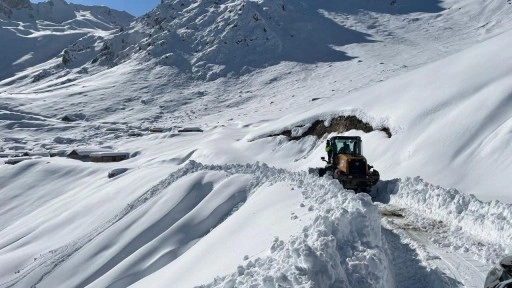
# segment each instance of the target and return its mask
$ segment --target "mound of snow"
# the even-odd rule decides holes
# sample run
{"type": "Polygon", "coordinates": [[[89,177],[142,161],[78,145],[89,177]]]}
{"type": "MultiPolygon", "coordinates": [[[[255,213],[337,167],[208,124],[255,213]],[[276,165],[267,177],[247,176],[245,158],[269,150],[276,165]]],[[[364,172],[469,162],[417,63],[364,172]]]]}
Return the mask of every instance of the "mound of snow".
{"type": "MultiPolygon", "coordinates": [[[[304,172],[292,173],[285,170],[272,168],[264,164],[259,166],[239,165],[205,166],[201,169],[219,169],[231,173],[249,173],[253,178],[249,187],[253,187],[253,197],[264,197],[259,190],[259,185],[284,188],[278,183],[291,183],[302,195],[301,214],[310,213],[314,215],[311,223],[307,222],[298,234],[282,239],[276,237],[268,245],[263,254],[268,256],[251,258],[245,256],[245,264],[240,263],[235,273],[225,276],[219,276],[211,283],[200,287],[256,287],[276,287],[280,285],[284,287],[352,287],[392,287],[393,280],[390,275],[385,246],[381,237],[379,213],[367,194],[356,195],[352,193],[345,193],[337,181],[317,178],[304,172]]],[[[197,257],[206,257],[203,250],[218,246],[215,241],[226,241],[226,239],[217,239],[207,236],[183,255],[176,265],[171,264],[137,283],[134,287],[162,287],[167,283],[172,283],[177,287],[190,287],[201,284],[201,280],[213,277],[212,272],[219,270],[214,263],[197,257]],[[199,268],[189,272],[191,262],[198,263],[205,261],[199,268]]],[[[248,202],[216,229],[220,234],[223,229],[228,229],[231,220],[240,225],[245,209],[250,209],[253,198],[249,198],[248,202]]],[[[232,243],[230,247],[253,245],[251,239],[247,238],[248,243],[232,243]]],[[[213,255],[222,255],[228,251],[219,251],[213,255]]],[[[268,208],[280,203],[267,203],[268,208]]],[[[257,213],[264,217],[264,209],[257,213]]],[[[283,223],[283,219],[275,219],[271,220],[283,223]]],[[[299,218],[294,212],[291,219],[299,218]]],[[[252,226],[248,229],[258,229],[259,226],[252,226]]],[[[273,193],[285,193],[273,189],[273,193]]],[[[253,253],[261,254],[260,248],[253,253]]]]}

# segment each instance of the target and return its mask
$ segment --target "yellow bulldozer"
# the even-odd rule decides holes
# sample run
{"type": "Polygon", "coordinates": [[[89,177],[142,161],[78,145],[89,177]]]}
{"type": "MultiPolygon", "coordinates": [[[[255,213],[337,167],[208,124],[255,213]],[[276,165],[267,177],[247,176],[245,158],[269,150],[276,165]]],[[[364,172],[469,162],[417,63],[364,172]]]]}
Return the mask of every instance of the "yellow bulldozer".
{"type": "Polygon", "coordinates": [[[322,161],[327,163],[325,167],[318,169],[319,176],[322,177],[326,174],[330,174],[342,184],[345,189],[354,190],[356,193],[361,192],[370,192],[372,187],[380,180],[380,173],[368,164],[366,159],[363,155],[362,150],[362,141],[360,136],[335,136],[327,140],[326,150],[328,154],[328,160],[321,156],[322,161]]]}

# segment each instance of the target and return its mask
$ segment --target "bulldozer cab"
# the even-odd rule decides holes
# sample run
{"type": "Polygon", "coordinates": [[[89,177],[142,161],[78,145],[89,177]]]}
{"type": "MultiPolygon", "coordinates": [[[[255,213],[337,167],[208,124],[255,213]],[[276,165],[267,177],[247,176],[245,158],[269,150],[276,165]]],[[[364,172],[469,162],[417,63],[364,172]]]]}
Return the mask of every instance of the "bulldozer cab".
{"type": "Polygon", "coordinates": [[[357,173],[363,175],[367,174],[366,160],[361,151],[362,141],[359,136],[338,136],[330,138],[331,147],[333,152],[332,159],[333,164],[340,172],[348,174],[357,173]]]}
{"type": "Polygon", "coordinates": [[[362,155],[362,139],[358,136],[337,136],[330,138],[331,148],[335,155],[342,154],[348,154],[357,157],[362,155]]]}

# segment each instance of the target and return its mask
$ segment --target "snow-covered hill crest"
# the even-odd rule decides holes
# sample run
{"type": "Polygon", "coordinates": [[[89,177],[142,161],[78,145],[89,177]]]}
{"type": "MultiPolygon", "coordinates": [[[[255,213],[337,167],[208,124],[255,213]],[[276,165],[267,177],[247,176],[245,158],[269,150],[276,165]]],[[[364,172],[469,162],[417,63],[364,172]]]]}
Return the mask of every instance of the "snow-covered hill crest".
{"type": "Polygon", "coordinates": [[[144,27],[150,28],[149,37],[142,42],[140,47],[159,60],[161,64],[174,65],[191,71],[194,75],[208,79],[217,78],[231,73],[242,74],[283,61],[290,61],[307,63],[340,61],[350,59],[346,54],[333,48],[351,43],[368,41],[364,34],[349,30],[320,13],[319,8],[324,5],[323,1],[310,2],[300,1],[293,2],[279,1],[218,1],[204,0],[183,5],[182,1],[167,1],[139,21],[144,27]],[[308,40],[312,45],[300,45],[308,40]]]}

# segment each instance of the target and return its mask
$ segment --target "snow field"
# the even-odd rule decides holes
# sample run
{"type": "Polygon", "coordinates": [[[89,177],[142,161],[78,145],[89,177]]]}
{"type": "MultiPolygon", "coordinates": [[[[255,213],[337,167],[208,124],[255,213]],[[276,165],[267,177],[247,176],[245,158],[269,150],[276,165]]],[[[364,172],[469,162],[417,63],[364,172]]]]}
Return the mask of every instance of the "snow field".
{"type": "Polygon", "coordinates": [[[2,214],[1,231],[2,262],[0,266],[3,284],[8,283],[7,279],[15,279],[14,284],[22,280],[35,282],[42,275],[64,261],[78,249],[97,235],[97,226],[112,217],[112,211],[121,210],[127,201],[131,200],[155,180],[163,173],[154,170],[127,172],[133,176],[144,177],[145,183],[129,177],[124,181],[109,180],[106,176],[110,165],[101,166],[84,164],[72,160],[55,158],[32,160],[15,165],[1,165],[2,183],[7,183],[7,178],[11,184],[0,188],[3,201],[0,210],[2,214]],[[63,184],[55,188],[55,183],[63,184]],[[28,273],[33,276],[26,277],[28,273]],[[18,186],[23,184],[24,188],[18,186]]]}

